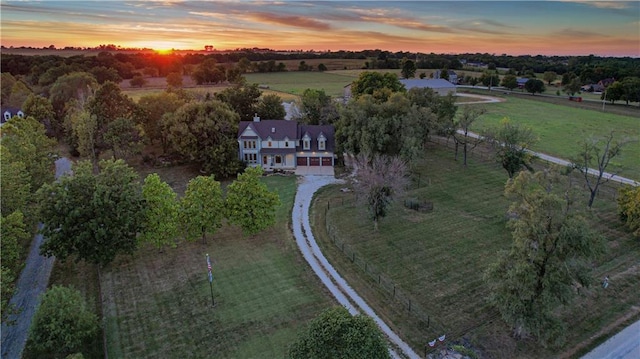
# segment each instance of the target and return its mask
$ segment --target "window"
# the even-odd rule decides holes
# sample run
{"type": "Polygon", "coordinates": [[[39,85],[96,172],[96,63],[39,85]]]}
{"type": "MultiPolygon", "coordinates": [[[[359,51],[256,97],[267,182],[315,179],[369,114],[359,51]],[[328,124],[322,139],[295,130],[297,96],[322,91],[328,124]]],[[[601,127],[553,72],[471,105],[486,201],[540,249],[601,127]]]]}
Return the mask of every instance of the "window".
{"type": "Polygon", "coordinates": [[[243,148],[248,149],[255,149],[256,147],[256,141],[245,141],[247,140],[243,141],[243,148]]]}
{"type": "Polygon", "coordinates": [[[306,139],[304,139],[303,142],[303,149],[305,150],[309,150],[310,148],[310,140],[306,139]]]}
{"type": "Polygon", "coordinates": [[[275,158],[275,163],[277,164],[281,164],[282,162],[282,157],[278,155],[276,155],[275,158]]]}
{"type": "Polygon", "coordinates": [[[285,147],[289,147],[289,141],[285,141],[285,147]]]}
{"type": "Polygon", "coordinates": [[[4,114],[4,118],[6,121],[10,120],[10,116],[9,112],[5,112],[4,114]]]}
{"type": "Polygon", "coordinates": [[[320,150],[324,150],[326,149],[325,144],[326,141],[323,139],[319,139],[318,142],[318,149],[320,150]]]}
{"type": "Polygon", "coordinates": [[[244,154],[244,162],[251,164],[253,164],[257,163],[257,154],[253,153],[249,153],[251,154],[244,154]]]}
{"type": "Polygon", "coordinates": [[[268,143],[268,147],[272,147],[272,143],[270,140],[268,143]]]}

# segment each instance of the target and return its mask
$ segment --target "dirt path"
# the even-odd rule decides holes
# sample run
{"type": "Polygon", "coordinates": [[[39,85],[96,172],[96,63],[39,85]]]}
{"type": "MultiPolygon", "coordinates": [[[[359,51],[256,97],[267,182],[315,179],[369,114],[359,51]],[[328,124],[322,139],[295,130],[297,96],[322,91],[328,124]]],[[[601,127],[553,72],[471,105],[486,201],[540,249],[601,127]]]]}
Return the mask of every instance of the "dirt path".
{"type": "MultiPolygon", "coordinates": [[[[9,316],[8,321],[16,323],[10,326],[2,322],[1,333],[1,353],[0,358],[12,359],[21,358],[28,336],[28,331],[34,314],[40,302],[40,297],[46,290],[55,258],[40,255],[39,250],[44,240],[42,235],[38,234],[34,238],[24,267],[16,285],[16,291],[9,303],[19,310],[17,314],[9,316]]],[[[66,158],[61,158],[56,161],[56,179],[64,174],[71,171],[71,162],[66,158]]]]}

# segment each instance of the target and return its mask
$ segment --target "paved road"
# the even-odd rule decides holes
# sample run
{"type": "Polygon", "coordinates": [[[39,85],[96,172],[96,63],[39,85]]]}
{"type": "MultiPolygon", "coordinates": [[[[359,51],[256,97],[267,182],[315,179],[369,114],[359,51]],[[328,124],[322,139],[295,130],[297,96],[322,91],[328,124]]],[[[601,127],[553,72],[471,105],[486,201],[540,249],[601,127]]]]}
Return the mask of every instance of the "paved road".
{"type": "MultiPolygon", "coordinates": [[[[21,358],[26,342],[30,325],[34,314],[40,302],[40,297],[46,290],[55,258],[51,257],[47,258],[39,254],[40,247],[44,240],[42,235],[38,234],[34,238],[24,267],[17,282],[15,294],[10,301],[10,305],[14,305],[19,311],[17,315],[11,315],[8,319],[16,323],[9,326],[2,322],[1,333],[1,352],[0,358],[12,359],[21,358]]],[[[71,171],[71,162],[66,158],[60,158],[55,162],[56,166],[56,179],[64,174],[71,171]]]]}
{"type": "Polygon", "coordinates": [[[612,337],[580,359],[636,359],[640,358],[640,321],[638,321],[612,337]]]}
{"type": "MultiPolygon", "coordinates": [[[[362,312],[372,318],[378,325],[393,344],[401,351],[404,356],[411,358],[421,358],[381,319],[335,270],[323,255],[314,238],[309,221],[309,208],[314,193],[320,188],[326,185],[341,182],[330,176],[304,176],[300,178],[292,212],[293,231],[296,241],[305,259],[322,282],[337,300],[342,305],[352,314],[362,312]]],[[[399,353],[390,348],[390,354],[395,358],[400,358],[399,353]]]]}

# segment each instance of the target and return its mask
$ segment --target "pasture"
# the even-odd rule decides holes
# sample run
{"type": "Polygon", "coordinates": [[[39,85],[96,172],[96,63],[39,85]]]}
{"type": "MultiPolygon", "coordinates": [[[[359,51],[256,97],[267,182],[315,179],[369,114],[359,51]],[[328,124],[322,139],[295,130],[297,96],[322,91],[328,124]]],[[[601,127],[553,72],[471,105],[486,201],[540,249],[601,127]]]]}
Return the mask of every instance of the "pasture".
{"type": "Polygon", "coordinates": [[[453,159],[453,150],[434,145],[427,150],[425,159],[414,167],[413,183],[404,197],[432,202],[433,210],[427,214],[404,208],[401,200],[395,202],[387,218],[382,219],[377,233],[367,215],[365,203],[354,201],[354,194],[339,191],[344,185],[325,188],[317,197],[313,207],[314,233],[324,252],[355,289],[362,294],[381,316],[390,320],[408,343],[421,352],[427,340],[446,334],[450,344],[465,340],[491,357],[513,357],[526,358],[557,357],[579,345],[591,346],[594,334],[628,313],[632,313],[640,295],[638,264],[640,243],[622,230],[617,218],[612,192],[600,194],[591,218],[595,226],[606,238],[610,251],[595,263],[593,287],[580,290],[584,296],[566,307],[558,308],[570,330],[567,334],[567,346],[557,349],[544,349],[532,341],[514,342],[495,309],[488,306],[485,300],[488,292],[483,280],[483,273],[499,249],[508,249],[512,237],[506,226],[506,211],[510,202],[503,194],[506,172],[492,160],[472,158],[467,169],[453,159]],[[616,279],[616,287],[604,293],[596,282],[606,274],[616,279]],[[412,311],[407,309],[407,300],[411,301],[412,311]],[[370,273],[382,274],[382,279],[370,273]],[[331,236],[337,237],[337,246],[331,236]]]}

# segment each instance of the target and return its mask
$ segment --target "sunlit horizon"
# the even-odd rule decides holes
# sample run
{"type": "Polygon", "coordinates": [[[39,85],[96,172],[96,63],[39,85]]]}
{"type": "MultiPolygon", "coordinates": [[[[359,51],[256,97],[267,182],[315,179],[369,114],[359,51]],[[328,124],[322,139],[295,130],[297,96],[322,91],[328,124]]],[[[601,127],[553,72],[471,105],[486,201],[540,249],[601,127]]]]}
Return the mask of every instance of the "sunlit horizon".
{"type": "Polygon", "coordinates": [[[241,48],[265,48],[284,51],[355,51],[379,49],[394,52],[457,54],[466,53],[482,53],[515,55],[640,57],[640,2],[596,1],[417,1],[410,2],[346,1],[218,1],[214,2],[173,0],[169,1],[6,1],[2,0],[2,45],[6,47],[74,47],[91,48],[111,44],[127,48],[148,48],[167,53],[173,50],[203,51],[206,44],[220,51],[229,51],[241,48]]]}

